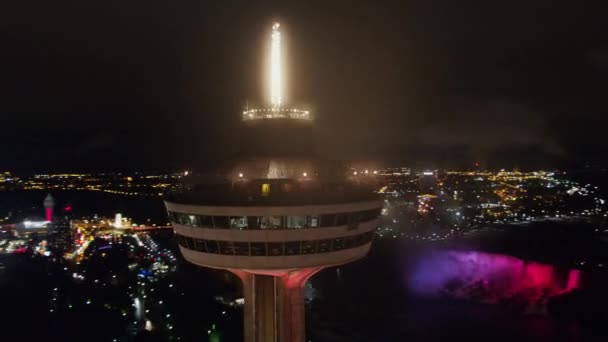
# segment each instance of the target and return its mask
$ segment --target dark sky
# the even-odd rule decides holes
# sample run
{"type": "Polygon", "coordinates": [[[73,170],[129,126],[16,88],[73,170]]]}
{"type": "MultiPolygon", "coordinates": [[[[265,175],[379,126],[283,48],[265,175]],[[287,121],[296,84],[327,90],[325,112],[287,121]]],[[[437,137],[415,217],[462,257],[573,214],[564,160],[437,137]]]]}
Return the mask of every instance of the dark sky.
{"type": "Polygon", "coordinates": [[[490,167],[536,167],[603,163],[608,151],[606,108],[608,104],[608,28],[604,10],[590,1],[367,1],[279,1],[275,2],[239,1],[96,0],[76,1],[21,0],[0,5],[0,126],[2,130],[0,169],[26,171],[202,167],[230,154],[240,112],[246,103],[263,103],[264,39],[273,20],[281,20],[288,57],[288,103],[311,109],[317,118],[324,151],[331,155],[357,159],[377,158],[417,165],[469,167],[477,160],[490,167]]]}

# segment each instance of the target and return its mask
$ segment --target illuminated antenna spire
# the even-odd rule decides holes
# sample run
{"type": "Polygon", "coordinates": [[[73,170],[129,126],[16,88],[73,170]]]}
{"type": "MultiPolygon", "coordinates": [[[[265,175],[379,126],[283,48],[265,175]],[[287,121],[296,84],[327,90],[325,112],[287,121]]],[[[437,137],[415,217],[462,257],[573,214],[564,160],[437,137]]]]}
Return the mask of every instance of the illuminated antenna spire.
{"type": "Polygon", "coordinates": [[[281,45],[280,47],[281,35],[279,29],[280,24],[277,22],[272,25],[270,66],[270,89],[271,105],[274,107],[280,107],[282,101],[281,86],[282,88],[281,61],[281,45]]]}

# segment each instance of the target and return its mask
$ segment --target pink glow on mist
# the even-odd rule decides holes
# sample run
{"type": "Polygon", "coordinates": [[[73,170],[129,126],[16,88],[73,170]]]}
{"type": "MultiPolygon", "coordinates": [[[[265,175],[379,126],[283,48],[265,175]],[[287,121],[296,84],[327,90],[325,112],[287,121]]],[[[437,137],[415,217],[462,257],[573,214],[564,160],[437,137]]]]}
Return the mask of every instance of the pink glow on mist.
{"type": "Polygon", "coordinates": [[[568,281],[566,291],[571,291],[571,290],[579,288],[580,284],[580,270],[570,270],[568,278],[568,281]]]}
{"type": "Polygon", "coordinates": [[[484,302],[496,302],[511,298],[516,298],[531,302],[542,302],[549,297],[573,290],[580,286],[580,271],[567,269],[559,270],[553,266],[536,262],[526,261],[507,255],[495,254],[471,251],[448,251],[440,250],[431,252],[421,258],[408,276],[408,285],[413,292],[429,295],[443,295],[460,298],[472,298],[484,302]]]}

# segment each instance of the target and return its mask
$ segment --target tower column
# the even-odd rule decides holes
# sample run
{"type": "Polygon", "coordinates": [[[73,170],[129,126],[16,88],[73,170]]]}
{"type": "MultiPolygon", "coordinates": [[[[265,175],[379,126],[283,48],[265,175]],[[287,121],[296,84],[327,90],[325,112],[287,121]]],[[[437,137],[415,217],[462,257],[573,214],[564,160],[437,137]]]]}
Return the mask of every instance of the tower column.
{"type": "Polygon", "coordinates": [[[244,342],[305,342],[305,285],[307,280],[322,268],[313,268],[294,271],[285,271],[278,275],[255,274],[240,270],[232,270],[242,281],[245,304],[244,309],[244,342]]]}
{"type": "Polygon", "coordinates": [[[45,217],[46,221],[52,221],[53,219],[53,210],[55,203],[53,198],[49,192],[43,202],[43,204],[45,208],[45,217]]]}

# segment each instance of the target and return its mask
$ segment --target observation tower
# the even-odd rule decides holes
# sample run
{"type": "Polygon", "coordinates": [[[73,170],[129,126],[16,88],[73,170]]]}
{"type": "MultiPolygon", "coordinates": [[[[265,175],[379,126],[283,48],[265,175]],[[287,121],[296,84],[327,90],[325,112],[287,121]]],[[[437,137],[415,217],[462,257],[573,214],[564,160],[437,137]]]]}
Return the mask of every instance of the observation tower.
{"type": "Polygon", "coordinates": [[[49,221],[53,221],[53,212],[55,204],[54,198],[52,197],[50,193],[48,193],[43,202],[43,206],[45,207],[45,220],[51,222],[49,221]]]}
{"type": "Polygon", "coordinates": [[[304,285],[309,278],[323,268],[348,263],[366,256],[371,245],[383,201],[360,181],[347,176],[346,168],[325,162],[316,157],[313,136],[314,120],[308,111],[285,106],[282,85],[281,33],[279,23],[272,25],[270,49],[269,105],[265,108],[247,109],[242,113],[240,154],[227,168],[218,172],[223,176],[200,179],[180,192],[166,197],[165,203],[182,255],[191,263],[205,267],[229,270],[241,279],[244,298],[244,341],[249,342],[305,342],[304,285]]]}

